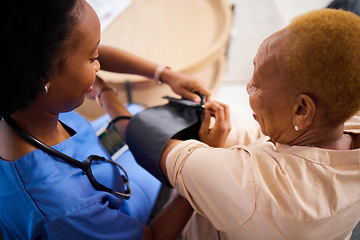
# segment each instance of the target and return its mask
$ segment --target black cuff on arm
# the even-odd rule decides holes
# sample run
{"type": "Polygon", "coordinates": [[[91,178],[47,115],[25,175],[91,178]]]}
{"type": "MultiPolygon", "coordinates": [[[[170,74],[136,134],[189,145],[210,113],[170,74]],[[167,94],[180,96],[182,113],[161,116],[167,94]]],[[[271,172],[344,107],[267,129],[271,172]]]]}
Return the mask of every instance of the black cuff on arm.
{"type": "Polygon", "coordinates": [[[132,117],[127,127],[125,135],[127,143],[135,159],[138,163],[140,165],[163,183],[171,186],[164,176],[160,168],[160,157],[167,143],[172,137],[176,135],[176,139],[184,140],[191,139],[198,139],[198,133],[203,115],[204,109],[190,107],[186,107],[171,103],[146,109],[132,117]]]}

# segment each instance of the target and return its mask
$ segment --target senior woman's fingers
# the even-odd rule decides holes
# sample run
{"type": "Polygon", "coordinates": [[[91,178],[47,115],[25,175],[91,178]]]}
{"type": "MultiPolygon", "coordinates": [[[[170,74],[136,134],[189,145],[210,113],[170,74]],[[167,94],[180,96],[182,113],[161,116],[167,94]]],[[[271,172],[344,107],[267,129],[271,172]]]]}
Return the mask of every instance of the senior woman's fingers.
{"type": "Polygon", "coordinates": [[[231,127],[230,116],[229,106],[226,104],[220,102],[216,102],[219,104],[223,107],[224,111],[224,123],[226,127],[226,130],[229,131],[231,127]]]}
{"type": "Polygon", "coordinates": [[[200,140],[206,143],[211,146],[215,147],[219,147],[223,146],[226,140],[228,135],[231,128],[229,116],[229,109],[227,105],[222,103],[216,102],[210,102],[205,104],[206,110],[205,115],[199,133],[200,140]],[[213,127],[214,128],[210,128],[210,120],[212,115],[215,119],[215,123],[213,127]]]}
{"type": "Polygon", "coordinates": [[[209,109],[205,109],[205,113],[203,118],[202,123],[200,127],[199,134],[200,140],[203,140],[208,134],[210,128],[211,118],[211,113],[209,109]]]}
{"type": "Polygon", "coordinates": [[[215,112],[215,116],[216,122],[215,120],[214,130],[221,131],[223,131],[227,133],[229,132],[231,127],[230,120],[229,108],[228,105],[218,102],[213,102],[217,104],[215,105],[217,108],[216,110],[212,110],[215,112]]]}

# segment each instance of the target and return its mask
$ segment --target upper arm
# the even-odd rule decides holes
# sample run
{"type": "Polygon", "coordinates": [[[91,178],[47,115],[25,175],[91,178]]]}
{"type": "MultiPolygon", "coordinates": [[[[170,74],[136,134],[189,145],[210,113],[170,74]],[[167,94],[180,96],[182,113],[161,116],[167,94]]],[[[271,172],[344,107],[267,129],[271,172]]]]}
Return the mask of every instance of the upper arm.
{"type": "Polygon", "coordinates": [[[162,153],[160,161],[160,167],[164,175],[168,181],[170,181],[169,180],[166,167],[166,159],[171,150],[179,144],[179,143],[183,142],[179,140],[170,139],[166,146],[165,147],[163,152],[162,153]]]}
{"type": "Polygon", "coordinates": [[[169,174],[169,179],[171,183],[176,189],[178,193],[185,197],[200,215],[205,215],[216,229],[223,230],[239,226],[248,220],[253,212],[254,208],[255,196],[254,182],[251,170],[251,154],[245,149],[239,146],[231,149],[219,148],[213,148],[197,141],[186,141],[171,151],[167,157],[167,170],[169,174]],[[231,218],[231,224],[228,223],[231,218]]]}

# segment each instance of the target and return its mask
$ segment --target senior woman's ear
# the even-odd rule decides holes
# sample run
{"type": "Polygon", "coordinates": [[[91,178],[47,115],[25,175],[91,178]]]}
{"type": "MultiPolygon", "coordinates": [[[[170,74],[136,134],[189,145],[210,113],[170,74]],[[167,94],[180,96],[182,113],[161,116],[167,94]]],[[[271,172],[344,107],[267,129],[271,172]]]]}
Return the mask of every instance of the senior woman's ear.
{"type": "Polygon", "coordinates": [[[309,96],[305,94],[301,94],[295,99],[295,104],[293,108],[293,126],[296,131],[300,131],[305,129],[311,125],[314,119],[316,111],[316,106],[312,98],[309,96]]]}

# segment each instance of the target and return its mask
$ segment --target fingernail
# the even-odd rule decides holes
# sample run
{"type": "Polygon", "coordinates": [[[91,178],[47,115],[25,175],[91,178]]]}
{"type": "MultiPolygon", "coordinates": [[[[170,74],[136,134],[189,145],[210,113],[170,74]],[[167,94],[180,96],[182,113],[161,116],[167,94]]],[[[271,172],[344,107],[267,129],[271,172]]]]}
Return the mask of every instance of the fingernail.
{"type": "Polygon", "coordinates": [[[200,99],[196,98],[195,97],[194,102],[199,103],[200,103],[200,99]]]}

